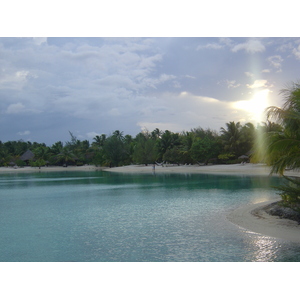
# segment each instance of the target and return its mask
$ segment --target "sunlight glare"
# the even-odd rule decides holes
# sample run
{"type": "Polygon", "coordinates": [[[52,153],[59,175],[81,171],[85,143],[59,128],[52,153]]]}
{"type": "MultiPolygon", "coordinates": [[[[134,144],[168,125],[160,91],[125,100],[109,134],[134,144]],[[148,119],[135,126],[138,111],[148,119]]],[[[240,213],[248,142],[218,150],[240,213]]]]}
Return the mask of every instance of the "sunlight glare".
{"type": "Polygon", "coordinates": [[[234,108],[242,110],[247,111],[251,120],[255,120],[256,122],[260,122],[264,121],[265,117],[264,113],[265,109],[269,106],[269,101],[268,96],[270,91],[269,89],[265,89],[256,93],[255,94],[252,99],[248,100],[246,100],[238,101],[234,103],[234,108]]]}

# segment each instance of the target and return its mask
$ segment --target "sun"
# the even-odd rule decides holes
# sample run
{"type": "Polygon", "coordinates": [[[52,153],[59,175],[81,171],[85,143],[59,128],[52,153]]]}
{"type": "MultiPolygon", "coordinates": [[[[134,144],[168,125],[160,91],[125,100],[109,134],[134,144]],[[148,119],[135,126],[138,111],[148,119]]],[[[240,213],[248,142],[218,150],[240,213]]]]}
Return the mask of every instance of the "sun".
{"type": "Polygon", "coordinates": [[[258,122],[262,122],[265,118],[265,114],[264,113],[265,109],[269,106],[269,94],[270,90],[269,89],[265,89],[255,93],[255,94],[252,99],[248,100],[246,100],[238,101],[233,104],[234,108],[247,112],[248,118],[250,118],[250,120],[258,122]]]}

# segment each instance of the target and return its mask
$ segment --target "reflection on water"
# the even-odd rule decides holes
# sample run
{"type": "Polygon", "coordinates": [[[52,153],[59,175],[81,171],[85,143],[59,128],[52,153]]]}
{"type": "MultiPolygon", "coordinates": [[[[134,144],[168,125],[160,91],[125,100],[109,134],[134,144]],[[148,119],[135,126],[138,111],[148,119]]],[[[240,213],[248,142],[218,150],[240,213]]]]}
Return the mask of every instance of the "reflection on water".
{"type": "Polygon", "coordinates": [[[201,174],[149,174],[142,175],[130,174],[117,174],[101,172],[73,173],[47,173],[0,175],[1,196],[0,201],[0,261],[220,261],[300,261],[300,245],[287,242],[246,231],[230,223],[226,218],[227,214],[241,205],[272,199],[277,195],[270,187],[278,182],[280,178],[236,176],[220,176],[201,174]]]}
{"type": "Polygon", "coordinates": [[[259,262],[276,261],[277,259],[277,254],[280,250],[281,246],[278,243],[275,238],[265,236],[258,234],[248,232],[250,238],[248,242],[249,243],[249,247],[253,248],[253,252],[249,258],[248,257],[247,261],[259,262]]]}

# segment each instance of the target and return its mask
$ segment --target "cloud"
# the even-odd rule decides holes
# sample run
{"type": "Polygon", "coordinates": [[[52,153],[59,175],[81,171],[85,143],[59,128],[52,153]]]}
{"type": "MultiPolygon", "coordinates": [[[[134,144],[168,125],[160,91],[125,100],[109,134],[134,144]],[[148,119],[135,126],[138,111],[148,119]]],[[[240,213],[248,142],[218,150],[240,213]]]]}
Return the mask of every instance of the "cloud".
{"type": "Polygon", "coordinates": [[[271,56],[267,58],[267,59],[271,66],[275,68],[276,70],[277,68],[277,72],[281,72],[282,71],[281,68],[281,64],[283,61],[283,60],[280,55],[273,55],[275,56],[271,56]]]}
{"type": "Polygon", "coordinates": [[[231,120],[243,120],[246,122],[250,120],[253,116],[243,109],[235,106],[233,101],[227,102],[214,98],[210,97],[195,95],[189,92],[185,91],[180,93],[165,93],[155,100],[154,98],[148,105],[148,110],[145,106],[144,115],[138,115],[136,124],[142,129],[146,128],[151,131],[157,128],[164,130],[170,130],[176,132],[180,132],[184,130],[189,130],[200,126],[204,128],[210,128],[214,130],[219,130],[227,122],[231,120]],[[163,106],[161,110],[157,110],[154,114],[154,109],[149,108],[159,104],[163,106]]]}
{"type": "Polygon", "coordinates": [[[240,86],[240,84],[238,84],[237,85],[236,80],[230,80],[232,81],[227,80],[226,83],[227,81],[227,85],[228,89],[236,88],[240,86]]]}
{"type": "MultiPolygon", "coordinates": [[[[263,65],[256,65],[249,67],[250,63],[264,62],[270,64],[270,70],[279,70],[285,54],[278,52],[278,46],[284,41],[279,39],[274,42],[273,37],[264,49],[264,40],[251,38],[91,38],[0,38],[0,99],[1,122],[6,126],[5,134],[2,138],[7,140],[20,137],[17,133],[24,133],[27,128],[32,139],[45,142],[69,139],[68,130],[92,139],[97,132],[108,133],[117,129],[135,135],[140,128],[136,124],[165,124],[163,129],[187,130],[199,126],[217,129],[223,126],[226,122],[247,117],[228,105],[229,101],[238,100],[248,100],[250,91],[254,96],[256,89],[269,88],[270,84],[264,79],[256,80],[252,73],[243,70],[261,71],[263,65]],[[244,55],[237,55],[232,52],[243,51],[256,54],[254,60],[245,59],[244,55]],[[199,49],[207,49],[208,51],[194,51],[199,44],[199,49]],[[277,57],[277,52],[283,55],[277,57]]],[[[285,68],[289,72],[288,79],[296,76],[298,59],[300,59],[300,50],[297,43],[293,42],[295,54],[290,56],[288,62],[292,64],[291,68],[285,68]]],[[[266,74],[262,77],[275,82],[279,85],[287,78],[284,71],[275,78],[270,74],[266,74]]]]}
{"type": "Polygon", "coordinates": [[[40,45],[44,43],[47,43],[47,37],[34,37],[33,40],[36,45],[40,45]]]}
{"type": "Polygon", "coordinates": [[[255,75],[253,73],[249,72],[245,72],[245,75],[248,77],[253,77],[255,75]]]}
{"type": "Polygon", "coordinates": [[[227,46],[232,46],[234,44],[232,40],[230,38],[224,37],[220,37],[222,38],[219,38],[220,43],[225,44],[227,46]]]}
{"type": "Polygon", "coordinates": [[[29,135],[31,132],[28,130],[22,132],[18,132],[18,135],[25,136],[25,135],[29,135]]]}
{"type": "Polygon", "coordinates": [[[185,75],[184,77],[192,79],[196,79],[196,77],[194,76],[189,75],[185,75]]]}
{"type": "Polygon", "coordinates": [[[197,50],[208,49],[212,49],[216,50],[224,48],[224,46],[216,43],[210,43],[205,45],[200,45],[195,49],[197,50]]]}
{"type": "Polygon", "coordinates": [[[264,88],[269,88],[273,86],[270,84],[268,84],[267,80],[262,80],[262,79],[260,80],[255,80],[253,84],[251,85],[247,84],[246,86],[251,89],[264,88]]]}
{"type": "Polygon", "coordinates": [[[226,47],[232,47],[233,43],[233,42],[230,38],[222,37],[220,38],[219,39],[219,43],[208,43],[204,45],[201,45],[197,46],[196,50],[209,49],[217,50],[222,49],[226,47]]]}
{"type": "Polygon", "coordinates": [[[3,68],[1,73],[0,74],[0,89],[7,89],[18,90],[22,89],[25,85],[30,75],[29,71],[23,70],[8,70],[5,68],[3,68]]]}
{"type": "Polygon", "coordinates": [[[24,111],[25,107],[22,103],[19,102],[14,104],[9,105],[6,111],[7,114],[18,114],[24,111]]]}
{"type": "Polygon", "coordinates": [[[292,52],[296,58],[296,59],[300,60],[300,44],[297,48],[293,48],[292,52]]]}
{"type": "Polygon", "coordinates": [[[242,43],[238,44],[231,48],[232,52],[236,52],[241,50],[245,50],[245,52],[250,53],[252,54],[257,52],[261,52],[265,51],[265,47],[259,40],[255,39],[251,39],[246,42],[247,43],[242,43]]]}

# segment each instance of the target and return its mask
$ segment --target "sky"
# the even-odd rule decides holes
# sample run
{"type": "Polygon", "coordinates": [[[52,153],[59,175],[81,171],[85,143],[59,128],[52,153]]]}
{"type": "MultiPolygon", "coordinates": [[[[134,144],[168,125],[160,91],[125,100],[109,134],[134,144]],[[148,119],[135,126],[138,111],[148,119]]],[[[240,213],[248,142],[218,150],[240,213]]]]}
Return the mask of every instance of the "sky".
{"type": "Polygon", "coordinates": [[[255,126],[261,122],[266,121],[264,111],[266,107],[273,105],[280,106],[283,100],[279,92],[292,82],[299,80],[300,54],[300,38],[276,37],[151,37],[147,38],[109,37],[51,37],[47,38],[3,37],[0,41],[0,141],[17,140],[43,142],[50,145],[58,141],[66,141],[70,139],[69,130],[79,139],[92,141],[95,136],[103,133],[108,135],[117,129],[133,136],[144,130],[152,131],[157,128],[174,132],[187,131],[197,127],[208,128],[218,131],[232,121],[243,123],[252,122],[255,126]]]}

